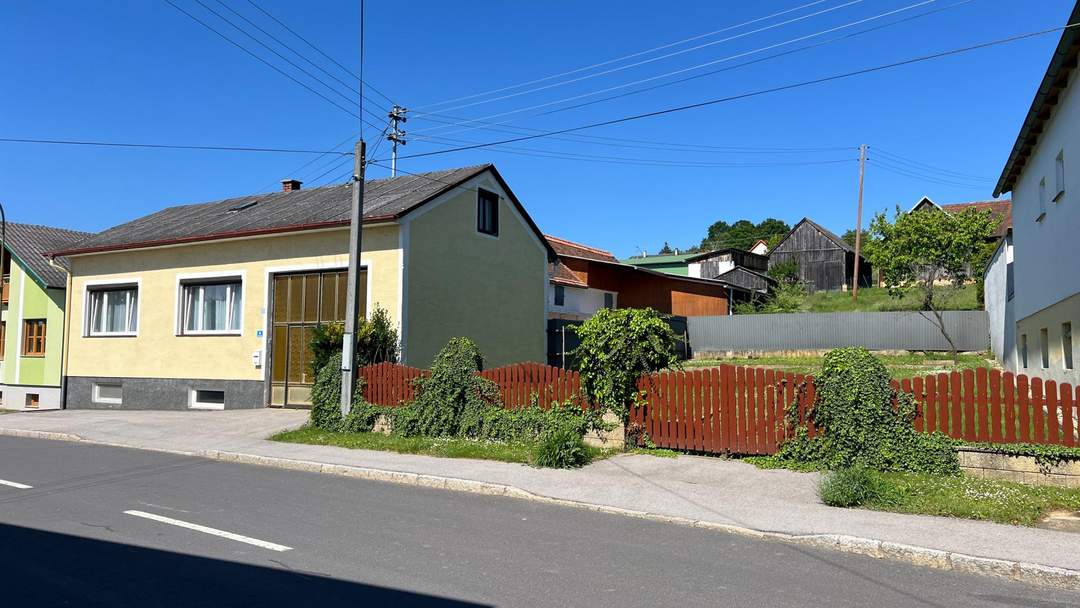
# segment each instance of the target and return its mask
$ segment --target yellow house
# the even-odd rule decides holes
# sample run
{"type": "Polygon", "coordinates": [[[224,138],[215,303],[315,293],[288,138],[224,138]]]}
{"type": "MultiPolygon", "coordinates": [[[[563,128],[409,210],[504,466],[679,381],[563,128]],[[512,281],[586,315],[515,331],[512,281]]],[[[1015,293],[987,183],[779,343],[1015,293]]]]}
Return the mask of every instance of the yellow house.
{"type": "MultiPolygon", "coordinates": [[[[308,345],[315,324],[344,320],[350,185],[302,189],[296,180],[285,180],[282,192],[169,208],[107,230],[53,255],[66,257],[70,263],[65,350],[65,406],[69,408],[194,409],[308,406],[312,374],[308,345]]],[[[545,360],[545,291],[548,263],[555,254],[493,164],[367,181],[361,255],[364,314],[381,306],[400,330],[402,362],[424,368],[450,337],[468,336],[477,342],[490,365],[545,360]]]]}

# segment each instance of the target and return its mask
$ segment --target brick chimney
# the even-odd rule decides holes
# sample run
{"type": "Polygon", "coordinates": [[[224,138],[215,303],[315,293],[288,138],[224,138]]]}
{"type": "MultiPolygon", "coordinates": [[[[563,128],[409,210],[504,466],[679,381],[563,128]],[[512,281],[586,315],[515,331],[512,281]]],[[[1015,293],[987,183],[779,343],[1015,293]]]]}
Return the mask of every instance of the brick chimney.
{"type": "Polygon", "coordinates": [[[289,192],[299,190],[301,189],[302,182],[298,180],[294,179],[285,179],[281,180],[283,192],[289,192]]]}

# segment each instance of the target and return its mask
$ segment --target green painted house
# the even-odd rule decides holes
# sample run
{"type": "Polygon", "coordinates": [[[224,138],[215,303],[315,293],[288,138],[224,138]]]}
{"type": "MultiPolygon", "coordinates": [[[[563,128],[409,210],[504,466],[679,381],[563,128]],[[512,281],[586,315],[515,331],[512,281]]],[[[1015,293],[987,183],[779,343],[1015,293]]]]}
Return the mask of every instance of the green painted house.
{"type": "Polygon", "coordinates": [[[67,272],[62,259],[51,263],[42,253],[67,247],[87,237],[89,233],[29,224],[7,223],[2,260],[3,285],[0,297],[0,385],[0,407],[7,409],[54,409],[60,407],[67,278],[67,272]]]}

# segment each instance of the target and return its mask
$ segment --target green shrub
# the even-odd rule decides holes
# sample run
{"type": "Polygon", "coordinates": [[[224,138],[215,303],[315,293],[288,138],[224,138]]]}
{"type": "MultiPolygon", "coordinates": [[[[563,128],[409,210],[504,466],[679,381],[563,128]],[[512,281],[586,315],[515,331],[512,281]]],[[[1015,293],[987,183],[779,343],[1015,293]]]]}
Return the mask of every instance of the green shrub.
{"type": "Polygon", "coordinates": [[[362,378],[357,378],[356,393],[353,404],[348,415],[343,417],[340,408],[341,382],[341,353],[332,354],[317,376],[311,392],[312,408],[309,421],[310,425],[325,431],[365,432],[371,430],[377,417],[387,409],[367,403],[362,397],[364,382],[362,378]]]}
{"type": "Polygon", "coordinates": [[[481,377],[475,373],[483,369],[483,357],[477,345],[469,338],[452,338],[434,359],[429,376],[416,380],[416,398],[407,406],[410,410],[395,417],[395,432],[405,435],[422,435],[433,437],[474,436],[481,423],[486,408],[500,405],[497,386],[491,381],[481,377]]]}
{"type": "Polygon", "coordinates": [[[535,449],[533,460],[534,466],[552,468],[574,468],[583,466],[591,460],[591,455],[581,436],[573,428],[557,428],[543,436],[535,449]]]}
{"type": "MultiPolygon", "coordinates": [[[[399,347],[398,334],[391,321],[388,312],[380,306],[376,304],[369,319],[361,319],[357,326],[355,361],[357,367],[384,362],[397,363],[399,355],[399,347]]],[[[317,324],[313,329],[310,347],[313,355],[311,364],[313,373],[317,376],[333,355],[340,355],[344,337],[344,325],[338,321],[317,324]]]]}
{"type": "Polygon", "coordinates": [[[339,352],[330,355],[327,361],[316,375],[316,379],[311,391],[312,410],[310,416],[310,424],[317,428],[328,431],[335,431],[340,429],[343,421],[340,406],[341,384],[341,354],[339,352]]]}
{"type": "Polygon", "coordinates": [[[657,311],[650,309],[602,309],[575,329],[582,341],[574,353],[577,358],[583,388],[592,403],[612,412],[625,422],[632,407],[638,398],[638,380],[644,374],[656,372],[677,364],[676,336],[657,311]]]}
{"type": "Polygon", "coordinates": [[[952,475],[960,471],[952,440],[940,433],[926,434],[916,431],[912,423],[917,411],[912,394],[894,391],[890,385],[890,377],[884,365],[863,348],[843,348],[831,351],[824,358],[821,375],[814,380],[817,397],[809,416],[818,431],[812,440],[804,428],[797,429],[793,437],[782,445],[778,454],[781,459],[800,461],[817,461],[832,470],[860,466],[880,471],[895,471],[952,475]]]}
{"type": "Polygon", "coordinates": [[[882,499],[888,492],[887,485],[869,469],[859,466],[832,471],[821,478],[818,489],[820,497],[825,504],[836,507],[852,507],[859,506],[882,499]]]}

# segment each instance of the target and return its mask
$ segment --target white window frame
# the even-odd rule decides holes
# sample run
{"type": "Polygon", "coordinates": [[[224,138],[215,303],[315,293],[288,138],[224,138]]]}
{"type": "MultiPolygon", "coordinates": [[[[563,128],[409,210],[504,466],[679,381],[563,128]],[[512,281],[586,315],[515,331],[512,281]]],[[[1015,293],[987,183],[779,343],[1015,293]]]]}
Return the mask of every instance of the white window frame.
{"type": "Polygon", "coordinates": [[[224,389],[191,388],[189,391],[189,409],[206,410],[225,410],[224,401],[225,393],[224,389]],[[208,391],[221,392],[223,397],[222,403],[208,402],[198,401],[198,393],[201,391],[208,391]]]}
{"type": "Polygon", "coordinates": [[[102,397],[100,390],[102,384],[98,383],[94,383],[93,388],[92,400],[96,403],[115,404],[120,405],[123,401],[122,394],[123,388],[123,384],[111,384],[107,386],[118,386],[121,390],[121,397],[119,398],[102,397]]]}
{"type": "Polygon", "coordinates": [[[1047,191],[1046,180],[1044,176],[1040,181],[1038,185],[1038,213],[1035,219],[1036,222],[1040,222],[1046,217],[1047,197],[1047,191]]]}
{"type": "Polygon", "coordinates": [[[1065,193],[1065,184],[1064,159],[1063,150],[1059,150],[1059,152],[1055,158],[1055,193],[1052,199],[1055,202],[1059,202],[1063,197],[1065,193]]]}
{"type": "Polygon", "coordinates": [[[141,277],[134,277],[125,279],[101,280],[88,281],[84,283],[84,290],[83,337],[138,337],[143,315],[141,311],[142,300],[141,277]],[[112,332],[104,331],[99,332],[93,330],[93,306],[92,299],[95,292],[127,289],[133,289],[136,293],[135,318],[135,331],[112,332]]]}
{"type": "MultiPolygon", "coordinates": [[[[176,282],[175,319],[175,336],[242,336],[244,332],[244,326],[246,299],[246,274],[243,270],[231,271],[188,274],[177,275],[176,282]],[[239,310],[238,329],[210,330],[186,330],[185,292],[187,287],[200,286],[224,283],[239,283],[238,292],[241,300],[239,310]]],[[[227,312],[231,314],[231,301],[226,307],[227,312]]],[[[228,317],[226,322],[228,326],[228,317]]]]}

